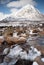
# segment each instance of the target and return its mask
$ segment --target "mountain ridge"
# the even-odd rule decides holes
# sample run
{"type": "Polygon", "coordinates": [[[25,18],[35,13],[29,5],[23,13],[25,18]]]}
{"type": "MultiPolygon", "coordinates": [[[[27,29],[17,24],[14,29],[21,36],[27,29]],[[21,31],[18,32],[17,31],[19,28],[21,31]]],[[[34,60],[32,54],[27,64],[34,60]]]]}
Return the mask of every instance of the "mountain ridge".
{"type": "Polygon", "coordinates": [[[37,9],[31,5],[27,4],[29,5],[27,5],[23,7],[14,14],[14,17],[13,14],[10,16],[2,20],[3,21],[12,21],[23,20],[21,21],[26,20],[39,21],[44,20],[44,15],[40,13],[38,9],[37,9]]]}

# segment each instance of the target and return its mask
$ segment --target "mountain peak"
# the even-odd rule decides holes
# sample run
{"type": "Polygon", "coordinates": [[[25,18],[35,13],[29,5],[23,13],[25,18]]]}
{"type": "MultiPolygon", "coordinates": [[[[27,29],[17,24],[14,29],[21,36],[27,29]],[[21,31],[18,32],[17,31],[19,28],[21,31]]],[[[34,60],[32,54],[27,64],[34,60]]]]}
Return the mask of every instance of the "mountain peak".
{"type": "Polygon", "coordinates": [[[32,5],[28,4],[24,6],[24,8],[27,7],[25,8],[34,7],[32,5]]]}
{"type": "Polygon", "coordinates": [[[33,6],[29,4],[27,4],[27,5],[23,7],[14,14],[16,15],[12,14],[9,18],[8,16],[6,19],[3,20],[6,21],[4,20],[10,21],[16,21],[18,19],[24,19],[28,20],[37,21],[44,20],[44,15],[41,14],[38,9],[37,9],[33,6]]]}
{"type": "Polygon", "coordinates": [[[38,20],[42,18],[42,16],[38,9],[37,9],[33,6],[29,4],[27,5],[22,8],[16,13],[16,17],[20,18],[24,18],[32,20],[38,20]]]}

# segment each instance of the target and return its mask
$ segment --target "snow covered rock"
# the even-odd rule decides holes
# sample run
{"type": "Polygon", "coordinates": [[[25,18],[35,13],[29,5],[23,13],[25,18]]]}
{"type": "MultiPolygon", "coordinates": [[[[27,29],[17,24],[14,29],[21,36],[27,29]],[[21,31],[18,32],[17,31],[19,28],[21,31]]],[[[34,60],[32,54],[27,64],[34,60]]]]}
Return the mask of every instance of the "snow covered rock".
{"type": "Polygon", "coordinates": [[[37,49],[32,46],[31,49],[31,51],[30,49],[28,53],[25,51],[22,52],[21,50],[20,55],[21,59],[30,60],[31,61],[35,60],[35,58],[41,55],[41,52],[37,50],[37,49]]]}
{"type": "Polygon", "coordinates": [[[19,55],[22,50],[22,48],[18,45],[12,49],[10,49],[10,53],[7,55],[10,57],[15,57],[13,56],[17,57],[19,55]]]}
{"type": "Polygon", "coordinates": [[[36,57],[41,55],[41,52],[37,50],[37,49],[32,46],[31,49],[30,51],[29,49],[28,60],[29,58],[32,62],[36,57]]]}
{"type": "Polygon", "coordinates": [[[27,61],[27,55],[26,51],[22,51],[24,52],[20,52],[20,55],[21,59],[26,59],[27,61]]]}

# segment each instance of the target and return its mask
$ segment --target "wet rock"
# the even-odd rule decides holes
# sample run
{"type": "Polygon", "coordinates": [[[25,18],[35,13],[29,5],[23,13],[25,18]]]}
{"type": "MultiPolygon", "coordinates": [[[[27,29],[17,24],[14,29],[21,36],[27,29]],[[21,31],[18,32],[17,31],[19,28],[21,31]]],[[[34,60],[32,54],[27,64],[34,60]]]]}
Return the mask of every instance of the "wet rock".
{"type": "Polygon", "coordinates": [[[2,45],[1,41],[0,43],[0,47],[2,45]]]}
{"type": "Polygon", "coordinates": [[[2,45],[2,43],[4,40],[4,38],[0,38],[0,45],[2,45]]]}
{"type": "Polygon", "coordinates": [[[0,65],[5,65],[2,63],[0,63],[0,65]]]}
{"type": "Polygon", "coordinates": [[[4,59],[5,55],[0,55],[0,63],[2,63],[4,59]]]}
{"type": "Polygon", "coordinates": [[[2,51],[3,50],[1,44],[0,46],[0,54],[2,51]]]}
{"type": "Polygon", "coordinates": [[[25,60],[19,59],[16,63],[15,65],[32,65],[33,62],[28,60],[25,60]]]}
{"type": "Polygon", "coordinates": [[[16,61],[17,63],[18,58],[14,58],[16,57],[12,58],[7,56],[4,58],[4,64],[13,65],[15,65],[16,61]]]}
{"type": "Polygon", "coordinates": [[[9,63],[10,62],[12,58],[11,58],[7,56],[4,58],[5,63],[6,62],[9,63]]]}
{"type": "Polygon", "coordinates": [[[7,47],[8,44],[5,40],[4,42],[3,40],[2,45],[6,45],[7,47]]]}
{"type": "Polygon", "coordinates": [[[19,59],[12,58],[11,63],[10,61],[8,65],[15,65],[18,60],[19,59]]]}

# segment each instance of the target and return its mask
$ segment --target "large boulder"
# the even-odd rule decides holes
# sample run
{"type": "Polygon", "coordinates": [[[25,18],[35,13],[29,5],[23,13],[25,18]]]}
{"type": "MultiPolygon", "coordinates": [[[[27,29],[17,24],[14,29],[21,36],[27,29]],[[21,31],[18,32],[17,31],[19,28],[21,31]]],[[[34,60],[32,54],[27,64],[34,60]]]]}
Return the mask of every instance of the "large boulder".
{"type": "Polygon", "coordinates": [[[6,42],[11,45],[12,44],[24,43],[26,42],[26,38],[24,37],[16,37],[6,36],[5,39],[6,42]]]}

